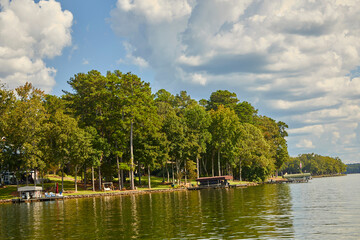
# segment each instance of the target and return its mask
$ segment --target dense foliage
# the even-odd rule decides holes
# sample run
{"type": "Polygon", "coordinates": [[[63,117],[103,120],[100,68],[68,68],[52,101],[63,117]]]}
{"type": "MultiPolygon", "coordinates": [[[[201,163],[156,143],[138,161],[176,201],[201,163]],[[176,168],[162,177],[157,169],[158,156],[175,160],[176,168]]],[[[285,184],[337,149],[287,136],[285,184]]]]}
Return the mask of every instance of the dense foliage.
{"type": "MultiPolygon", "coordinates": [[[[0,87],[0,136],[4,136],[1,142],[0,172],[11,171],[19,174],[35,169],[42,173],[53,171],[83,176],[85,182],[91,176],[94,188],[94,178],[98,179],[99,189],[102,180],[111,181],[117,177],[119,186],[123,188],[126,177],[130,178],[130,187],[134,188],[136,175],[141,186],[141,175],[157,174],[176,182],[187,181],[188,178],[229,174],[240,180],[261,181],[276,173],[289,159],[285,137],[287,125],[265,116],[258,115],[257,111],[249,102],[240,102],[235,94],[223,89],[213,92],[208,100],[203,99],[198,102],[193,99],[183,90],[175,96],[163,89],[153,94],[149,85],[134,74],[117,71],[109,72],[105,76],[94,70],[87,73],[79,73],[68,81],[73,91],[66,92],[60,97],[45,94],[28,83],[12,91],[0,87]]],[[[314,170],[314,165],[308,166],[308,162],[303,160],[305,167],[318,174],[343,170],[339,159],[334,159],[333,169],[319,167],[314,170]]],[[[332,161],[331,157],[324,162],[332,161]]]]}
{"type": "Polygon", "coordinates": [[[349,174],[356,173],[360,173],[360,163],[357,163],[353,164],[347,164],[346,169],[346,173],[349,174]]]}
{"type": "Polygon", "coordinates": [[[289,161],[285,163],[282,169],[283,172],[290,173],[309,172],[313,175],[317,175],[338,174],[346,172],[346,166],[338,157],[334,158],[326,156],[317,155],[317,154],[312,153],[310,154],[302,154],[297,157],[291,157],[289,161]]]}

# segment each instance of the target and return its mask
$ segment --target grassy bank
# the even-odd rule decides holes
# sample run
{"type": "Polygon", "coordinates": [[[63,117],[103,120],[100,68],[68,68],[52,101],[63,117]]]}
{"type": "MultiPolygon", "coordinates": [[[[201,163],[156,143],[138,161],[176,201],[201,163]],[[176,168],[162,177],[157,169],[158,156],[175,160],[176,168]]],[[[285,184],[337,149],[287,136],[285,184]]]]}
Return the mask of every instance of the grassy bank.
{"type": "MultiPolygon", "coordinates": [[[[109,191],[92,191],[92,187],[91,182],[87,185],[86,190],[83,183],[78,182],[78,190],[79,191],[75,192],[75,182],[73,177],[69,176],[64,178],[64,189],[63,196],[82,195],[88,195],[106,193],[119,192],[119,190],[109,191]]],[[[61,191],[61,177],[56,175],[47,175],[46,178],[51,182],[43,183],[43,191],[50,192],[55,192],[57,183],[59,187],[59,191],[61,191]]],[[[18,197],[17,186],[15,185],[8,185],[0,188],[0,200],[4,200],[16,198],[18,197]]],[[[151,176],[151,190],[160,190],[173,189],[172,184],[170,183],[163,183],[161,177],[151,176]]],[[[149,190],[148,185],[148,177],[143,177],[141,181],[141,185],[138,185],[138,181],[135,181],[137,190],[149,190]]],[[[242,181],[230,181],[230,184],[248,184],[248,182],[242,181]]],[[[130,189],[128,180],[125,184],[125,191],[130,189]]],[[[196,180],[190,180],[189,183],[195,185],[196,185],[196,180]]],[[[179,188],[181,186],[176,185],[175,188],[179,188]]],[[[96,188],[98,188],[98,184],[95,184],[96,188]]],[[[114,183],[117,189],[116,181],[114,183]]],[[[38,186],[42,186],[42,184],[38,184],[38,186]]],[[[24,184],[19,186],[25,186],[24,184]]]]}
{"type": "Polygon", "coordinates": [[[348,174],[324,174],[322,175],[312,175],[312,178],[317,178],[332,177],[345,176],[348,174]]]}

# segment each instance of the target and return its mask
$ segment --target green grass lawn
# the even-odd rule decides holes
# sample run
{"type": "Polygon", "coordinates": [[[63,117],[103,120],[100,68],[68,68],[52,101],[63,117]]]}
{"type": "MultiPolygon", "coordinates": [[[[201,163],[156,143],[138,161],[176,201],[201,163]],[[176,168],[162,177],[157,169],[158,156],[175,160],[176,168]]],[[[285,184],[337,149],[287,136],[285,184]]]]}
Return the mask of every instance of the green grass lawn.
{"type": "Polygon", "coordinates": [[[15,198],[16,197],[12,195],[12,193],[17,191],[17,187],[16,185],[14,186],[15,185],[11,185],[9,186],[1,187],[0,190],[0,200],[3,200],[15,198]]]}
{"type": "MultiPolygon", "coordinates": [[[[85,190],[82,183],[78,183],[78,192],[75,192],[74,179],[72,176],[66,176],[64,179],[64,195],[86,195],[99,193],[103,193],[103,191],[91,191],[91,179],[88,183],[87,190],[85,190]]],[[[50,180],[50,183],[44,183],[43,191],[50,192],[55,192],[56,186],[56,182],[59,187],[59,191],[61,191],[61,177],[56,175],[49,175],[45,177],[50,180]]],[[[10,186],[0,187],[0,200],[16,198],[17,196],[17,185],[8,185],[10,186]]],[[[162,183],[163,178],[161,177],[151,176],[151,189],[168,189],[172,187],[171,183],[162,183]]],[[[148,190],[148,177],[144,175],[141,179],[141,185],[138,185],[138,178],[135,179],[135,185],[138,190],[148,190]]],[[[244,184],[249,183],[244,181],[240,182],[241,181],[228,181],[232,184],[244,184]]],[[[125,184],[125,189],[130,189],[128,178],[125,184]]],[[[196,186],[196,180],[191,180],[187,182],[195,186],[196,186]]],[[[113,183],[117,183],[117,179],[115,179],[113,183]]],[[[42,187],[42,184],[37,185],[42,187]]],[[[19,186],[24,186],[23,184],[19,186]]],[[[95,186],[98,187],[98,185],[95,186]]]]}
{"type": "MultiPolygon", "coordinates": [[[[83,183],[78,183],[78,192],[75,192],[74,178],[71,176],[66,176],[64,179],[64,191],[63,195],[86,195],[99,193],[103,193],[103,191],[92,191],[91,180],[88,183],[87,190],[84,189],[83,183]]],[[[43,184],[43,191],[50,192],[55,192],[56,188],[56,182],[61,192],[61,176],[53,175],[47,175],[46,178],[52,182],[43,184]]],[[[12,199],[17,197],[17,185],[9,185],[4,187],[0,187],[0,200],[12,199]]],[[[167,189],[171,188],[171,185],[162,183],[162,178],[151,176],[151,185],[152,189],[167,189]]],[[[148,180],[147,176],[143,176],[141,180],[141,186],[138,186],[138,179],[135,179],[135,185],[138,190],[146,190],[148,185],[148,180]]],[[[124,184],[126,189],[130,189],[128,181],[124,184]]],[[[95,183],[97,188],[99,183],[95,183]]],[[[113,183],[117,182],[116,178],[113,183]]],[[[38,184],[38,186],[42,186],[42,184],[38,184]]],[[[21,187],[26,185],[20,185],[21,187]]]]}

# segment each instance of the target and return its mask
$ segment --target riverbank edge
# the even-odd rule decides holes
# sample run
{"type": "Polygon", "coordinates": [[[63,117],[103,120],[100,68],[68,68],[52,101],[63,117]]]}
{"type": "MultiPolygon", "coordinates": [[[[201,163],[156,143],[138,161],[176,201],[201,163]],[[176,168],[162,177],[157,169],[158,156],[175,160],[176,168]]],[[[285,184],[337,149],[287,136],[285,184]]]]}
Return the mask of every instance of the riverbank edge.
{"type": "Polygon", "coordinates": [[[348,174],[326,174],[322,175],[312,175],[312,178],[319,178],[334,177],[338,177],[345,176],[348,174]]]}
{"type": "MultiPolygon", "coordinates": [[[[152,193],[168,192],[185,191],[188,189],[184,188],[176,188],[172,189],[170,188],[168,189],[156,189],[136,190],[130,190],[120,191],[108,192],[89,194],[85,194],[67,195],[63,196],[63,198],[58,200],[74,199],[81,198],[102,197],[105,196],[109,196],[128,195],[136,195],[152,193]]],[[[4,200],[0,200],[0,204],[7,203],[12,203],[12,199],[2,199],[4,200]]]]}
{"type": "MultiPolygon", "coordinates": [[[[60,200],[75,199],[82,198],[101,197],[108,196],[135,195],[145,194],[154,193],[178,192],[183,191],[188,191],[188,189],[186,188],[170,188],[168,189],[155,189],[135,190],[127,190],[123,191],[107,192],[101,193],[87,194],[67,195],[62,198],[64,199],[58,199],[60,200]]],[[[12,203],[12,199],[3,199],[5,200],[0,200],[0,204],[11,203],[12,203]]],[[[247,183],[249,184],[244,184],[242,187],[256,186],[260,184],[257,183],[247,183]]]]}

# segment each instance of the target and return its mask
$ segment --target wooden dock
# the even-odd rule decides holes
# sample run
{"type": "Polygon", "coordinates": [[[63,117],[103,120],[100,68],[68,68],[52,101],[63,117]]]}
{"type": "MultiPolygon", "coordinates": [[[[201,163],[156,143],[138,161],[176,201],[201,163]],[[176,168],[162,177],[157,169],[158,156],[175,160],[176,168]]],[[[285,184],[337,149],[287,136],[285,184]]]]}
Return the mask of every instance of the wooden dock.
{"type": "Polygon", "coordinates": [[[215,185],[208,185],[210,186],[205,185],[201,186],[201,185],[194,187],[190,187],[186,188],[189,190],[193,190],[210,189],[227,188],[245,188],[249,186],[246,184],[239,184],[223,185],[217,185],[213,184],[215,185]]]}

